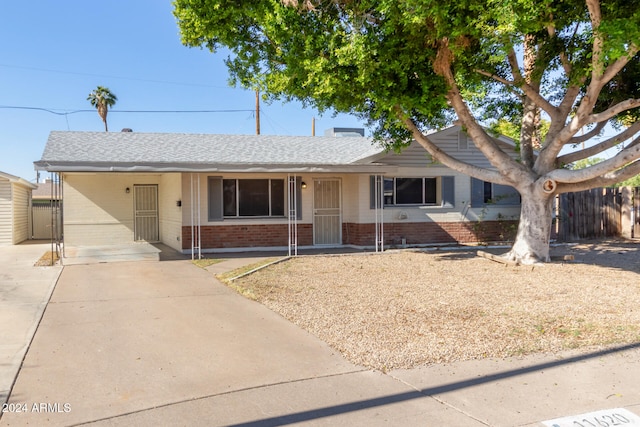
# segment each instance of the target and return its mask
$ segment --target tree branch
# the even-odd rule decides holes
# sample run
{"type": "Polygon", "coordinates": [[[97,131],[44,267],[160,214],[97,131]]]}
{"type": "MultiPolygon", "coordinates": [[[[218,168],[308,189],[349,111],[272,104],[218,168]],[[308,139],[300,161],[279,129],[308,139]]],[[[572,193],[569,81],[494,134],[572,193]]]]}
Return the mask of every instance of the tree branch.
{"type": "Polygon", "coordinates": [[[602,112],[594,114],[591,114],[588,118],[589,123],[602,122],[607,121],[615,116],[620,113],[640,106],[640,99],[628,99],[613,106],[602,112]]]}
{"type": "Polygon", "coordinates": [[[475,69],[474,71],[482,75],[505,85],[506,86],[514,86],[514,82],[501,77],[495,74],[479,69],[475,69]]]}
{"type": "MultiPolygon", "coordinates": [[[[562,51],[558,54],[565,73],[568,77],[572,70],[572,66],[568,58],[566,51],[562,51]]],[[[550,23],[547,27],[547,31],[550,37],[553,38],[556,36],[556,30],[553,18],[553,14],[550,14],[550,23]]],[[[575,31],[577,31],[577,27],[576,29],[575,31]]]]}
{"type": "Polygon", "coordinates": [[[605,122],[598,122],[595,127],[586,133],[577,137],[573,137],[567,144],[577,144],[586,141],[599,134],[601,130],[605,127],[607,123],[605,122]]]}
{"type": "MultiPolygon", "coordinates": [[[[617,135],[591,147],[586,148],[582,150],[564,155],[558,157],[558,164],[568,164],[583,159],[587,158],[602,152],[619,144],[630,138],[635,134],[640,131],[640,122],[636,122],[624,131],[617,135]]],[[[630,148],[638,142],[634,141],[633,143],[628,145],[626,148],[630,148]]]]}
{"type": "Polygon", "coordinates": [[[399,114],[400,119],[411,132],[415,140],[437,161],[452,169],[481,180],[506,185],[512,185],[497,171],[491,170],[479,167],[459,160],[451,156],[444,151],[423,134],[410,117],[403,112],[400,107],[396,107],[397,114],[399,114]]]}
{"type": "Polygon", "coordinates": [[[627,54],[618,59],[612,64],[607,67],[603,74],[602,79],[605,83],[608,82],[615,77],[638,52],[639,49],[637,45],[631,44],[628,50],[627,49],[627,54]]]}
{"type": "Polygon", "coordinates": [[[514,82],[519,83],[524,80],[522,75],[520,69],[516,53],[511,45],[508,53],[507,57],[509,64],[511,68],[512,74],[514,78],[514,82]]]}
{"type": "Polygon", "coordinates": [[[557,169],[548,173],[547,177],[560,183],[577,183],[591,180],[599,176],[604,176],[614,170],[636,161],[640,158],[640,144],[632,144],[610,159],[602,161],[595,165],[579,170],[557,169]]]}
{"type": "Polygon", "coordinates": [[[589,180],[576,183],[559,183],[556,191],[558,194],[570,192],[584,191],[593,188],[609,186],[626,180],[640,174],[640,161],[635,161],[625,167],[601,176],[598,176],[589,180]]]}
{"type": "Polygon", "coordinates": [[[520,70],[515,50],[511,48],[507,56],[514,77],[514,81],[510,84],[516,85],[520,85],[525,95],[529,97],[534,103],[552,117],[558,113],[558,109],[542,96],[530,85],[526,82],[520,70]]]}
{"type": "Polygon", "coordinates": [[[493,166],[500,171],[503,176],[499,181],[493,181],[491,182],[505,183],[509,185],[513,185],[521,181],[522,173],[529,174],[530,170],[510,157],[498,146],[497,142],[488,135],[473,116],[466,103],[461,95],[451,68],[451,64],[453,55],[448,46],[448,39],[441,42],[434,65],[435,71],[443,76],[449,87],[447,98],[453,108],[461,121],[465,126],[469,135],[477,148],[481,151],[493,166]],[[505,178],[511,181],[505,181],[505,178]]]}

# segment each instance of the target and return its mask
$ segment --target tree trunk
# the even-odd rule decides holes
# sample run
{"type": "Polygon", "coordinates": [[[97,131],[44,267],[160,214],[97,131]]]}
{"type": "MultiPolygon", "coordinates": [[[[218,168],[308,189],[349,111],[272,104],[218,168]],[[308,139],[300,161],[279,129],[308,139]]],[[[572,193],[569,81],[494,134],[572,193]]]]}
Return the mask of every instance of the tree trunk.
{"type": "Polygon", "coordinates": [[[552,214],[554,194],[548,194],[541,190],[535,190],[530,192],[522,193],[520,220],[516,237],[513,247],[504,257],[519,264],[533,264],[541,262],[547,262],[550,260],[549,251],[552,220],[552,214]]]}

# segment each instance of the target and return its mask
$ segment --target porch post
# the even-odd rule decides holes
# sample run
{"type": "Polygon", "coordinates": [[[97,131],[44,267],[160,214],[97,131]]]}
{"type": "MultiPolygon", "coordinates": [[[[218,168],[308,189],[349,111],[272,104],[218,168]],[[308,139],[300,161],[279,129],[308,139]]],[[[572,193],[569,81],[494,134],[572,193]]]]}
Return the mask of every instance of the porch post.
{"type": "Polygon", "coordinates": [[[375,175],[374,180],[374,206],[375,228],[375,251],[380,252],[384,251],[384,214],[383,210],[384,204],[384,179],[382,175],[375,175]]]}
{"type": "Polygon", "coordinates": [[[198,174],[191,173],[190,176],[191,216],[191,254],[193,261],[197,250],[197,259],[201,259],[201,230],[200,223],[201,225],[200,210],[200,178],[198,174]]]}
{"type": "Polygon", "coordinates": [[[288,188],[288,195],[287,199],[288,207],[288,256],[297,256],[298,237],[297,222],[297,181],[295,175],[288,174],[287,178],[288,188]]]}

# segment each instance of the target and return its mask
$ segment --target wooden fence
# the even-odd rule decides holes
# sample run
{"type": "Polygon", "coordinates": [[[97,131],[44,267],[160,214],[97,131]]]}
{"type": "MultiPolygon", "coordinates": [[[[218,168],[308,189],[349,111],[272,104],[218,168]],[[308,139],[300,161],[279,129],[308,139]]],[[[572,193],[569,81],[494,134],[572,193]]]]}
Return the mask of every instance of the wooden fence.
{"type": "MultiPolygon", "coordinates": [[[[634,224],[634,228],[640,231],[640,227],[635,227],[636,222],[625,221],[622,216],[638,213],[637,206],[640,201],[640,187],[632,190],[620,188],[597,188],[581,192],[561,194],[557,199],[556,222],[557,239],[561,241],[596,238],[615,237],[632,234],[631,230],[626,234],[623,229],[624,224],[634,224]],[[632,202],[631,194],[635,194],[635,202],[632,202]],[[623,197],[625,190],[629,196],[623,197]],[[636,209],[631,208],[635,203],[636,209]]],[[[635,237],[640,237],[636,232],[635,237]]]]}
{"type": "Polygon", "coordinates": [[[633,207],[630,213],[631,221],[632,225],[632,229],[631,238],[640,238],[640,187],[633,188],[633,198],[632,205],[633,207]]]}

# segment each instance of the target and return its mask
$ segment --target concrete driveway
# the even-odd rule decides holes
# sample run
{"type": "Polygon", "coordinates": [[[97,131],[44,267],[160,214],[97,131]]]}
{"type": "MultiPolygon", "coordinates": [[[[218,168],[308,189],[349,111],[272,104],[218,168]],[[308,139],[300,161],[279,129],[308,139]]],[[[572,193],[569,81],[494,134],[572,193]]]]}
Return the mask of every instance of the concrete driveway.
{"type": "MultiPolygon", "coordinates": [[[[4,413],[0,413],[0,426],[79,426],[167,426],[268,426],[291,425],[336,426],[541,426],[541,421],[606,409],[606,416],[628,417],[625,426],[640,426],[640,347],[636,345],[584,354],[542,355],[502,360],[484,360],[433,366],[384,374],[353,365],[322,342],[261,305],[245,299],[218,282],[211,272],[194,266],[188,259],[154,262],[129,262],[66,266],[63,271],[23,363],[4,413]]],[[[219,271],[253,261],[234,258],[215,265],[212,270],[219,271]]],[[[581,415],[575,420],[590,420],[594,426],[601,415],[581,415]]],[[[544,425],[576,426],[571,419],[544,425]]]]}
{"type": "Polygon", "coordinates": [[[20,368],[23,359],[42,316],[57,279],[62,269],[58,266],[52,267],[34,267],[34,263],[50,249],[50,244],[38,242],[30,242],[20,245],[0,246],[0,406],[6,402],[11,388],[20,368]]]}
{"type": "Polygon", "coordinates": [[[330,424],[370,425],[375,423],[386,424],[392,419],[401,419],[405,425],[419,425],[426,411],[433,411],[444,424],[449,424],[448,414],[456,411],[442,411],[441,404],[393,378],[351,364],[324,343],[259,304],[247,300],[216,281],[211,273],[183,260],[177,261],[75,265],[65,267],[14,387],[9,401],[14,410],[3,414],[0,425],[72,425],[90,423],[101,425],[225,425],[252,421],[306,411],[321,411],[312,416],[330,424]],[[330,412],[349,402],[372,401],[380,398],[379,405],[340,410],[342,415],[330,412]],[[384,398],[389,395],[411,396],[398,403],[384,398]],[[25,411],[17,412],[16,407],[21,405],[25,411]]]}

